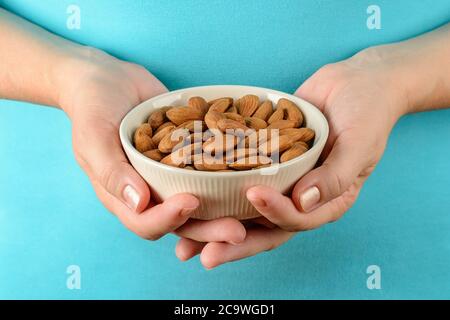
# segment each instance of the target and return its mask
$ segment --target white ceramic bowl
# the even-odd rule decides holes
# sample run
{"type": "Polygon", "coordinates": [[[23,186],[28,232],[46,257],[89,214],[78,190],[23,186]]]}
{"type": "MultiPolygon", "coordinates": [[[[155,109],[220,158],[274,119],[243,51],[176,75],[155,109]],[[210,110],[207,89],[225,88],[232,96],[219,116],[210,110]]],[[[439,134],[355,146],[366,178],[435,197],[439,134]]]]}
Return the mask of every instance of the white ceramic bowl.
{"type": "Polygon", "coordinates": [[[177,193],[188,192],[198,197],[200,201],[200,206],[194,214],[193,218],[204,219],[212,219],[227,216],[232,216],[242,220],[260,216],[245,196],[246,191],[249,187],[257,185],[267,185],[283,193],[288,193],[297,180],[313,168],[327,140],[329,130],[327,120],[319,110],[308,102],[290,94],[263,88],[247,86],[224,85],[187,88],[171,92],[150,99],[133,108],[123,119],[120,128],[120,138],[124,149],[132,165],[151,187],[152,195],[159,202],[177,193]],[[296,103],[303,112],[307,126],[315,131],[315,140],[311,149],[304,154],[294,159],[271,168],[233,172],[212,172],[188,170],[168,166],[147,158],[136,150],[132,143],[132,135],[139,125],[145,122],[152,111],[160,107],[170,105],[187,105],[187,100],[193,96],[200,96],[210,100],[221,97],[229,97],[238,98],[248,94],[255,94],[262,100],[270,99],[274,104],[281,98],[286,98],[296,103]]]}

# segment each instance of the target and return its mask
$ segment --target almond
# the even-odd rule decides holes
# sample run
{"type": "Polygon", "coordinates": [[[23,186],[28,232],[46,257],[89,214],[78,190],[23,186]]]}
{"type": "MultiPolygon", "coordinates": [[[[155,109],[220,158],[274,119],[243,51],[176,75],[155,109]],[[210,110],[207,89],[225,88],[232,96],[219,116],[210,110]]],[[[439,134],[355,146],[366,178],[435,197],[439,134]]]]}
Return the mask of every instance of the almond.
{"type": "Polygon", "coordinates": [[[287,99],[283,98],[280,98],[277,104],[277,109],[281,109],[286,111],[287,117],[288,120],[295,121],[295,126],[293,127],[299,127],[302,125],[303,121],[303,115],[301,111],[295,103],[287,99]]]}
{"type": "Polygon", "coordinates": [[[236,106],[232,105],[234,106],[229,107],[226,111],[228,113],[233,113],[238,114],[238,112],[236,106]]]}
{"type": "Polygon", "coordinates": [[[244,126],[246,123],[244,117],[240,115],[237,113],[230,113],[226,112],[225,114],[224,112],[225,117],[228,119],[234,120],[239,122],[243,124],[244,126]]]}
{"type": "Polygon", "coordinates": [[[186,129],[190,131],[191,132],[203,132],[206,127],[206,125],[204,121],[196,120],[190,120],[183,123],[176,127],[176,129],[186,129]]]}
{"type": "Polygon", "coordinates": [[[154,133],[155,134],[156,134],[166,127],[171,126],[169,127],[175,128],[176,126],[172,122],[168,121],[164,123],[158,127],[154,133]]]}
{"type": "Polygon", "coordinates": [[[188,100],[188,106],[190,107],[198,110],[204,115],[206,114],[209,108],[209,106],[205,99],[204,99],[201,97],[193,97],[188,100]]]}
{"type": "Polygon", "coordinates": [[[153,138],[152,138],[155,145],[159,145],[160,142],[165,136],[170,134],[175,128],[171,126],[167,126],[162,129],[154,134],[153,138]]]}
{"type": "Polygon", "coordinates": [[[304,142],[296,142],[290,148],[283,152],[280,158],[280,162],[282,163],[288,161],[297,157],[308,151],[308,147],[307,146],[306,147],[304,142]]]}
{"type": "Polygon", "coordinates": [[[271,124],[276,121],[285,119],[284,118],[284,109],[279,108],[281,109],[276,109],[273,113],[269,118],[267,121],[270,125],[271,124]]]}
{"type": "Polygon", "coordinates": [[[246,157],[253,156],[258,154],[258,150],[255,148],[238,148],[233,150],[226,153],[226,160],[228,163],[232,163],[239,159],[246,157]]]}
{"type": "Polygon", "coordinates": [[[157,149],[154,149],[146,151],[142,154],[149,158],[155,161],[161,161],[161,160],[164,156],[164,154],[157,149]]]}
{"type": "Polygon", "coordinates": [[[219,134],[213,136],[206,140],[203,144],[203,150],[208,153],[217,155],[230,150],[234,149],[234,148],[237,144],[239,140],[236,136],[228,134],[219,134]]]}
{"type": "Polygon", "coordinates": [[[226,132],[227,130],[232,131],[236,131],[236,133],[240,133],[238,131],[246,132],[249,128],[237,121],[229,119],[220,119],[217,123],[218,128],[223,132],[226,132]]]}
{"type": "Polygon", "coordinates": [[[169,134],[168,134],[162,138],[158,145],[158,149],[163,153],[168,153],[172,152],[174,148],[178,145],[182,146],[183,141],[188,137],[189,137],[189,130],[185,129],[175,129],[169,134]]]}
{"type": "Polygon", "coordinates": [[[204,154],[203,155],[200,159],[199,159],[194,162],[194,167],[198,170],[211,171],[226,170],[229,166],[224,162],[223,158],[218,158],[204,154]]]}
{"type": "Polygon", "coordinates": [[[222,119],[225,119],[225,116],[223,114],[216,111],[210,110],[205,116],[204,120],[206,124],[209,129],[218,129],[217,122],[222,119]]]}
{"type": "Polygon", "coordinates": [[[279,120],[272,122],[268,127],[267,125],[267,129],[277,129],[281,130],[282,129],[293,128],[295,127],[297,122],[293,120],[279,120]]]}
{"type": "Polygon", "coordinates": [[[135,131],[134,138],[134,143],[137,150],[141,153],[155,148],[155,146],[154,142],[148,133],[150,132],[149,127],[151,128],[149,124],[143,124],[135,131]]]}
{"type": "Polygon", "coordinates": [[[257,109],[259,105],[259,97],[255,95],[246,95],[239,99],[237,106],[237,109],[240,115],[244,117],[249,117],[253,115],[253,114],[257,109]]]}
{"type": "Polygon", "coordinates": [[[273,112],[273,106],[271,101],[270,100],[266,100],[261,104],[255,112],[252,117],[258,118],[263,120],[266,121],[267,121],[272,114],[273,112]]]}
{"type": "Polygon", "coordinates": [[[224,99],[219,99],[216,101],[211,105],[209,110],[223,113],[224,112],[230,107],[230,100],[226,98],[224,99]]]}
{"type": "Polygon", "coordinates": [[[249,170],[253,168],[261,166],[261,165],[270,164],[272,160],[269,158],[263,155],[260,155],[256,156],[251,156],[242,158],[235,161],[234,163],[228,164],[228,167],[235,170],[249,170]]]}
{"type": "Polygon", "coordinates": [[[156,110],[149,116],[148,121],[148,122],[154,131],[156,129],[160,126],[167,120],[166,116],[166,112],[172,108],[169,106],[165,106],[167,107],[163,107],[156,110]]]}
{"type": "Polygon", "coordinates": [[[219,98],[209,101],[208,100],[208,105],[211,106],[216,102],[219,100],[228,100],[229,107],[230,106],[234,105],[233,104],[234,99],[230,97],[221,97],[223,98],[219,98]]]}
{"type": "Polygon", "coordinates": [[[201,146],[201,143],[195,143],[183,147],[171,153],[165,157],[161,160],[161,163],[172,166],[179,167],[184,167],[187,163],[192,163],[192,155],[200,150],[201,146]]]}
{"type": "Polygon", "coordinates": [[[203,120],[204,115],[203,114],[201,110],[195,108],[185,107],[174,107],[169,110],[166,113],[167,118],[171,120],[174,124],[179,125],[187,121],[192,120],[203,120]]]}
{"type": "Polygon", "coordinates": [[[248,127],[256,130],[263,129],[267,127],[267,122],[259,118],[257,118],[253,116],[254,117],[246,117],[245,119],[245,123],[248,127]]]}
{"type": "Polygon", "coordinates": [[[309,128],[287,128],[285,129],[281,129],[280,131],[280,135],[284,135],[284,134],[288,135],[295,141],[299,141],[308,142],[315,138],[315,131],[309,128]]]}
{"type": "Polygon", "coordinates": [[[266,155],[270,155],[274,153],[280,153],[290,148],[294,143],[294,141],[287,135],[282,135],[277,138],[274,138],[267,141],[261,144],[258,148],[258,149],[260,153],[266,155]]]}

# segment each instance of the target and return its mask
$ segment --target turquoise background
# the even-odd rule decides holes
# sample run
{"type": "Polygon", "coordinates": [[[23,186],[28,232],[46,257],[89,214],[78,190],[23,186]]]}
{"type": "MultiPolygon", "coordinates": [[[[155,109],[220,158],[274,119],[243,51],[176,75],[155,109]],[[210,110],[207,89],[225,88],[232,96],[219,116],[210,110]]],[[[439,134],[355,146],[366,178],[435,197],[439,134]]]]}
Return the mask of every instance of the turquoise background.
{"type": "MultiPolygon", "coordinates": [[[[194,299],[245,298],[305,299],[310,298],[450,298],[450,110],[405,116],[394,129],[384,157],[364,188],[358,201],[342,220],[317,230],[300,234],[279,249],[209,271],[204,270],[197,259],[181,264],[174,256],[175,237],[170,236],[153,243],[142,240],[125,229],[97,200],[88,180],[74,160],[71,149],[70,122],[62,112],[54,109],[37,107],[24,103],[0,100],[0,298],[138,298],[194,299]],[[371,264],[380,265],[382,274],[382,290],[368,290],[366,268],[371,264]],[[82,290],[66,289],[66,269],[71,264],[80,265],[82,290]]],[[[321,65],[342,59],[370,45],[404,39],[432,29],[450,20],[450,4],[448,0],[410,1],[175,1],[32,1],[0,1],[1,5],[67,38],[101,48],[119,57],[145,65],[171,89],[208,84],[250,84],[291,92],[321,65]],[[381,7],[382,30],[368,30],[366,26],[366,7],[374,3],[381,7]],[[66,7],[73,3],[81,7],[81,30],[67,30],[66,25],[66,7]]]]}

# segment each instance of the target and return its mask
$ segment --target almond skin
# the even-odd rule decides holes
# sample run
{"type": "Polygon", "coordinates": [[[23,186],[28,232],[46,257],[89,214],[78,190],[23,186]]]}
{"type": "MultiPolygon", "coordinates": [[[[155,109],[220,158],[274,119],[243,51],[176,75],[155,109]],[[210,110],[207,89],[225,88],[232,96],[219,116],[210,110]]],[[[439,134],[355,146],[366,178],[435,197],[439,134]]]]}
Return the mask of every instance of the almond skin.
{"type": "Polygon", "coordinates": [[[164,123],[158,127],[154,133],[154,135],[156,134],[166,127],[171,126],[169,127],[175,128],[176,126],[172,122],[168,121],[164,123]]]}
{"type": "Polygon", "coordinates": [[[298,121],[292,120],[279,120],[272,122],[268,127],[267,125],[267,129],[277,129],[281,130],[282,129],[293,128],[296,126],[297,122],[298,121]]]}
{"type": "Polygon", "coordinates": [[[222,154],[225,150],[225,152],[233,149],[237,145],[239,140],[237,136],[226,134],[219,134],[213,136],[206,140],[203,144],[203,149],[206,153],[213,154],[213,152],[216,156],[218,154],[222,154]]]}
{"type": "Polygon", "coordinates": [[[203,114],[201,110],[195,108],[185,107],[174,107],[172,108],[166,112],[166,117],[172,122],[177,125],[179,125],[187,121],[192,120],[203,120],[204,115],[203,114]]]}
{"type": "Polygon", "coordinates": [[[204,115],[206,114],[209,108],[209,106],[205,99],[204,99],[201,97],[191,97],[188,101],[188,106],[190,107],[198,110],[204,115]]]}
{"type": "Polygon", "coordinates": [[[281,109],[276,109],[273,113],[269,118],[267,121],[270,125],[271,124],[276,121],[285,119],[284,118],[284,109],[279,108],[281,109]]]}
{"type": "Polygon", "coordinates": [[[223,100],[224,99],[228,101],[229,106],[232,106],[233,104],[234,99],[230,97],[221,97],[223,98],[219,98],[209,101],[208,100],[208,105],[211,106],[216,102],[219,100],[223,100]]]}
{"type": "Polygon", "coordinates": [[[278,143],[272,139],[269,140],[261,144],[258,148],[259,152],[262,154],[266,155],[270,155],[276,152],[281,153],[286,150],[290,148],[294,143],[294,141],[287,135],[280,135],[278,139],[278,143]]]}
{"type": "Polygon", "coordinates": [[[192,163],[192,155],[196,152],[201,149],[201,143],[195,143],[183,147],[171,153],[165,157],[161,160],[161,163],[171,166],[180,167],[185,167],[187,163],[192,163]]]}
{"type": "Polygon", "coordinates": [[[142,153],[144,152],[155,148],[155,144],[151,137],[141,132],[137,131],[136,130],[134,137],[134,141],[135,147],[138,151],[142,153]]]}
{"type": "Polygon", "coordinates": [[[224,113],[225,117],[228,119],[234,120],[239,122],[243,124],[244,125],[246,124],[245,119],[245,118],[237,113],[230,113],[226,112],[228,113],[224,113]]]}
{"type": "Polygon", "coordinates": [[[265,129],[267,126],[267,122],[259,118],[257,118],[253,116],[254,117],[246,117],[245,119],[245,123],[248,127],[256,130],[265,129]]]}
{"type": "Polygon", "coordinates": [[[295,141],[299,141],[308,142],[315,138],[315,131],[309,128],[287,128],[285,129],[281,129],[280,131],[280,135],[284,135],[284,134],[288,135],[295,141]]]}
{"type": "Polygon", "coordinates": [[[217,112],[218,111],[209,110],[207,114],[205,116],[204,120],[206,124],[209,129],[218,129],[217,122],[222,119],[224,119],[226,118],[223,113],[217,112]]]}
{"type": "Polygon", "coordinates": [[[168,134],[162,138],[158,145],[158,149],[163,153],[168,153],[172,152],[175,147],[180,144],[188,137],[189,137],[189,130],[185,129],[175,129],[169,134],[168,134]]]}
{"type": "Polygon", "coordinates": [[[165,122],[167,121],[166,114],[167,111],[171,109],[170,105],[165,107],[163,107],[156,110],[149,116],[148,121],[148,122],[154,131],[155,130],[165,122]]]}
{"type": "Polygon", "coordinates": [[[251,117],[256,110],[258,109],[259,103],[259,97],[255,95],[246,95],[239,99],[239,101],[237,105],[237,109],[240,115],[244,117],[251,117]]]}
{"type": "Polygon", "coordinates": [[[236,170],[248,170],[261,166],[261,165],[270,164],[272,160],[269,158],[263,155],[260,155],[256,156],[252,156],[246,157],[239,159],[233,163],[229,164],[228,165],[229,168],[236,170]]]}
{"type": "Polygon", "coordinates": [[[155,144],[155,145],[159,145],[160,142],[165,136],[170,134],[175,128],[171,126],[168,126],[166,127],[155,133],[155,134],[152,139],[155,144]]]}
{"type": "Polygon", "coordinates": [[[280,158],[280,162],[282,163],[288,161],[297,157],[308,151],[308,147],[302,142],[295,142],[292,146],[292,147],[283,152],[280,158]]]}
{"type": "Polygon", "coordinates": [[[261,119],[265,121],[267,121],[272,114],[273,112],[273,105],[271,101],[270,100],[266,100],[261,104],[252,116],[253,117],[261,119]]]}
{"type": "Polygon", "coordinates": [[[214,111],[223,113],[224,112],[230,107],[230,100],[226,98],[224,99],[219,99],[212,104],[209,109],[210,111],[214,111]]]}
{"type": "Polygon", "coordinates": [[[277,104],[277,109],[281,109],[284,110],[287,115],[287,120],[295,121],[295,127],[299,127],[302,125],[303,121],[303,115],[301,111],[295,103],[287,99],[283,98],[280,98],[277,104]]]}
{"type": "Polygon", "coordinates": [[[218,128],[223,132],[225,132],[228,130],[243,130],[244,132],[248,130],[249,128],[241,123],[237,121],[229,119],[220,119],[217,123],[218,128]]]}
{"type": "Polygon", "coordinates": [[[190,131],[191,132],[195,132],[195,130],[204,131],[206,127],[206,125],[204,121],[196,120],[190,120],[183,123],[176,127],[176,129],[186,129],[190,131]]]}
{"type": "Polygon", "coordinates": [[[161,160],[164,156],[164,154],[157,149],[153,149],[145,152],[143,152],[143,156],[144,155],[149,158],[155,161],[161,161],[161,160]]]}
{"type": "Polygon", "coordinates": [[[228,165],[224,162],[222,158],[217,158],[203,154],[202,157],[197,159],[194,163],[194,166],[197,170],[210,171],[228,170],[228,165]]]}

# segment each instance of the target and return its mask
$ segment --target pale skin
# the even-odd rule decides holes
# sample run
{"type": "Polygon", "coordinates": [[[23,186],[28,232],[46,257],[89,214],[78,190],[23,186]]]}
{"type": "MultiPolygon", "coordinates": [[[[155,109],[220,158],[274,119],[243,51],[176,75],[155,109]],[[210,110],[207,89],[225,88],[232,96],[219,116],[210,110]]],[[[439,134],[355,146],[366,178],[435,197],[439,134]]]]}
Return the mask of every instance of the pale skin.
{"type": "Polygon", "coordinates": [[[128,162],[123,152],[118,135],[118,127],[123,116],[138,103],[167,91],[166,87],[146,69],[138,65],[117,59],[97,49],[87,47],[65,40],[5,11],[0,8],[0,47],[9,50],[0,49],[0,97],[33,102],[61,108],[71,120],[74,152],[77,160],[89,177],[99,199],[130,230],[145,239],[156,240],[168,233],[176,233],[180,238],[175,251],[177,256],[183,262],[199,254],[204,267],[210,269],[222,264],[251,256],[277,247],[299,232],[316,228],[340,218],[355,202],[364,183],[381,158],[391,130],[401,116],[408,113],[450,107],[450,24],[408,41],[365,49],[349,59],[323,67],[302,84],[295,94],[311,102],[322,110],[330,123],[330,136],[318,166],[298,181],[291,195],[284,195],[265,186],[256,186],[247,190],[247,197],[261,214],[261,218],[243,222],[231,218],[203,221],[188,219],[200,200],[189,194],[177,194],[160,204],[152,203],[149,187],[128,162]]]}

